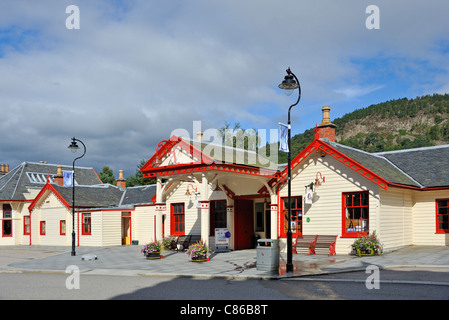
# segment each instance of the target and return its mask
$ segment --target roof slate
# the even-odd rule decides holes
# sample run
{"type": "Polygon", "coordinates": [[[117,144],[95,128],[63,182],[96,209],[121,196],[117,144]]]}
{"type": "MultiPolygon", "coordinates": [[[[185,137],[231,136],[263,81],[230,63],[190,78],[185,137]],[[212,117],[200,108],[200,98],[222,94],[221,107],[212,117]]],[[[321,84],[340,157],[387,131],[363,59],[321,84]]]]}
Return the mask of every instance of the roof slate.
{"type": "Polygon", "coordinates": [[[405,185],[422,188],[439,187],[449,186],[449,145],[421,148],[394,151],[378,153],[370,153],[326,140],[324,141],[338,151],[344,154],[381,177],[392,183],[405,185]]]}
{"type": "MultiPolygon", "coordinates": [[[[48,164],[28,162],[24,162],[0,178],[0,199],[17,200],[25,200],[24,193],[28,192],[26,188],[40,188],[44,186],[44,183],[34,182],[30,180],[26,173],[28,172],[39,173],[46,175],[56,175],[57,171],[57,165],[52,164],[48,164]]],[[[75,167],[75,180],[78,185],[94,185],[102,183],[93,168],[75,167]]],[[[67,171],[74,169],[70,166],[62,166],[62,170],[67,171]]]]}
{"type": "Polygon", "coordinates": [[[400,169],[412,177],[424,187],[438,187],[449,186],[449,145],[402,150],[391,152],[378,153],[377,155],[381,156],[387,159],[400,169]]]}

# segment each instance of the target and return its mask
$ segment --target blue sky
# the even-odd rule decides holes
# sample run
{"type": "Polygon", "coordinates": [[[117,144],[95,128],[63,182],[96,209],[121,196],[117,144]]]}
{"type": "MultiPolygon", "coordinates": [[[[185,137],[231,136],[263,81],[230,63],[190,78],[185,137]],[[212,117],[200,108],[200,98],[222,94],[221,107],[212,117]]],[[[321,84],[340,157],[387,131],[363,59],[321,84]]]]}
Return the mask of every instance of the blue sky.
{"type": "Polygon", "coordinates": [[[46,161],[57,164],[70,164],[74,158],[67,148],[73,135],[83,141],[89,150],[78,165],[92,166],[99,172],[105,164],[110,166],[118,176],[118,169],[125,169],[125,176],[133,174],[140,160],[151,158],[158,142],[168,138],[173,130],[183,128],[192,133],[194,121],[201,121],[202,129],[219,128],[228,123],[240,122],[243,128],[269,129],[278,128],[278,122],[286,123],[288,106],[296,100],[296,96],[286,97],[277,86],[283,79],[289,66],[301,81],[302,99],[292,111],[292,134],[301,133],[321,122],[321,106],[330,105],[332,119],[369,105],[393,99],[437,93],[449,93],[449,21],[447,17],[449,3],[445,1],[374,1],[354,0],[338,1],[268,0],[222,1],[200,0],[131,0],[127,1],[93,0],[1,0],[0,5],[0,105],[2,116],[0,131],[0,163],[6,163],[13,167],[24,161],[46,161]],[[80,9],[80,29],[66,29],[66,7],[74,4],[80,9]],[[376,5],[379,9],[379,29],[368,29],[366,7],[376,5]]]}

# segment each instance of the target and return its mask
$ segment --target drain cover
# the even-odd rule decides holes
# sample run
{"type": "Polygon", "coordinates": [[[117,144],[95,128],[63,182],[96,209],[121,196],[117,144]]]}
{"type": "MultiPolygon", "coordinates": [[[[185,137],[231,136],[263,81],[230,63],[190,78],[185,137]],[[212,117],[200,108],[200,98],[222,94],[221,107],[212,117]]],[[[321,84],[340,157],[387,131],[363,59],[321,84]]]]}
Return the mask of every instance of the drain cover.
{"type": "Polygon", "coordinates": [[[82,260],[97,260],[97,256],[93,254],[86,254],[82,256],[81,259],[82,260]]]}

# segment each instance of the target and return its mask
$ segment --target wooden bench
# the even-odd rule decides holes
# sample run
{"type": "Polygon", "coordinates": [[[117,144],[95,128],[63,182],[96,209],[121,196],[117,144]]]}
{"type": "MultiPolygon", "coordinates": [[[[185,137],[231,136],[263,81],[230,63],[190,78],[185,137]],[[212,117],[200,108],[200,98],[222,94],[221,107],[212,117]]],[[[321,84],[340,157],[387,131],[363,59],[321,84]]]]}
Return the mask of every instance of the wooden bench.
{"type": "Polygon", "coordinates": [[[316,249],[321,249],[326,251],[326,254],[328,251],[328,256],[332,255],[336,255],[336,253],[335,249],[336,245],[337,235],[317,235],[317,238],[315,244],[312,248],[312,254],[316,254],[316,249]]]}
{"type": "MultiPolygon", "coordinates": [[[[183,239],[182,241],[183,250],[187,250],[190,245],[191,244],[201,240],[201,236],[199,235],[190,235],[192,234],[185,236],[179,236],[184,238],[181,239],[183,239]]],[[[178,237],[178,243],[179,241],[180,243],[179,239],[178,237]]]]}
{"type": "Polygon", "coordinates": [[[176,250],[180,250],[178,249],[178,245],[183,245],[185,242],[186,240],[187,242],[189,237],[190,239],[191,235],[180,235],[179,237],[178,235],[176,242],[175,247],[176,245],[176,250]]]}
{"type": "Polygon", "coordinates": [[[305,251],[303,250],[308,251],[308,255],[312,254],[315,244],[317,237],[316,235],[298,235],[296,239],[293,244],[292,249],[293,253],[299,254],[298,253],[299,250],[305,251]]]}

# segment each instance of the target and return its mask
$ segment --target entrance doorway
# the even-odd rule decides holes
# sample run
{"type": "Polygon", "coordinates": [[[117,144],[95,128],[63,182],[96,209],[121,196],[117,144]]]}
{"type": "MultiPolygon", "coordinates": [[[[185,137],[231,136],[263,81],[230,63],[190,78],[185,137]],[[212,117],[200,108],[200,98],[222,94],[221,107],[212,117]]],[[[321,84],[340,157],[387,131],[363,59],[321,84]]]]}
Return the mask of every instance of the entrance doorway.
{"type": "Polygon", "coordinates": [[[122,245],[129,245],[131,242],[131,213],[129,212],[122,212],[121,221],[122,230],[121,233],[122,245]]]}
{"type": "Polygon", "coordinates": [[[241,199],[235,199],[235,215],[234,219],[235,229],[235,249],[248,249],[253,248],[254,224],[254,205],[253,200],[241,199]]]}

